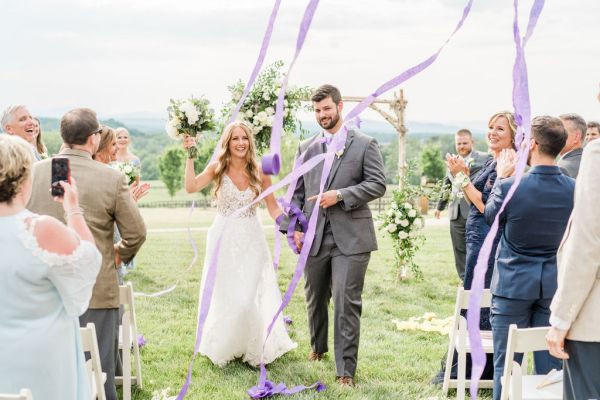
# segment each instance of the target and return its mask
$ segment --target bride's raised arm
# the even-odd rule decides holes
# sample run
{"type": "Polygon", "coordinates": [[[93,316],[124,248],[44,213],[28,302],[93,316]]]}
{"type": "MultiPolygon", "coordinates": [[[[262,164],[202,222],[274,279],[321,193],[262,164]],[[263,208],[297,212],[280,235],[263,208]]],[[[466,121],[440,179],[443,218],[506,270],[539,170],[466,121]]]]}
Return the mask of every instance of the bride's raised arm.
{"type": "MultiPolygon", "coordinates": [[[[282,213],[281,209],[275,198],[274,194],[269,194],[264,200],[266,204],[268,211],[270,215],[274,220],[278,218],[282,213]]],[[[262,186],[263,191],[267,190],[272,184],[271,177],[268,175],[261,172],[262,186]]]]}
{"type": "MultiPolygon", "coordinates": [[[[194,164],[194,159],[188,158],[186,161],[184,183],[185,189],[187,193],[192,193],[197,192],[209,185],[214,178],[216,168],[218,163],[217,161],[211,162],[206,166],[202,173],[195,175],[194,164]]],[[[190,147],[196,145],[195,138],[188,136],[183,140],[183,145],[186,150],[190,147]]]]}

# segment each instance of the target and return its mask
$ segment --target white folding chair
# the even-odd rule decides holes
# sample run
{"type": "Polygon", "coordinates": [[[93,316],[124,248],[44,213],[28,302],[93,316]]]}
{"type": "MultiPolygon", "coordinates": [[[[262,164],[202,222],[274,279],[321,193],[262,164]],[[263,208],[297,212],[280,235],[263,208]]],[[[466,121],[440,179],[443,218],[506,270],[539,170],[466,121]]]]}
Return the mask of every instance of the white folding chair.
{"type": "Polygon", "coordinates": [[[548,350],[545,337],[550,328],[546,327],[530,328],[518,329],[515,324],[511,324],[509,328],[509,332],[504,370],[502,380],[502,387],[501,400],[561,400],[563,392],[562,384],[559,382],[538,389],[537,386],[545,379],[546,375],[527,375],[527,368],[520,365],[514,361],[515,353],[524,353],[524,361],[525,359],[525,353],[536,351],[548,350]]]}
{"type": "Polygon", "coordinates": [[[116,385],[123,385],[123,400],[131,400],[131,385],[135,384],[142,389],[141,360],[138,339],[138,334],[135,311],[133,290],[132,283],[128,283],[119,287],[120,299],[120,303],[123,307],[123,314],[119,331],[119,348],[122,352],[123,375],[115,377],[116,385]],[[135,370],[135,376],[131,376],[131,353],[133,347],[135,370]]]}
{"type": "Polygon", "coordinates": [[[90,359],[86,361],[86,368],[91,388],[92,394],[91,399],[106,400],[104,385],[106,381],[106,373],[102,372],[95,326],[93,323],[88,323],[86,327],[80,329],[83,351],[90,353],[90,359]]]}
{"type": "MultiPolygon", "coordinates": [[[[447,357],[443,385],[443,391],[446,396],[450,388],[457,388],[457,399],[461,400],[465,398],[465,391],[470,383],[470,379],[466,379],[466,355],[471,352],[471,347],[467,327],[467,320],[460,314],[462,309],[468,309],[470,295],[471,291],[458,287],[453,319],[453,324],[450,331],[447,357]],[[455,349],[458,354],[458,366],[456,379],[451,379],[452,361],[455,349]]],[[[491,331],[481,331],[482,342],[482,346],[485,353],[493,353],[493,344],[491,331]]],[[[489,289],[484,289],[481,300],[480,308],[486,308],[491,306],[491,294],[489,289]]],[[[480,380],[479,388],[493,388],[493,380],[480,380]]]]}
{"type": "Polygon", "coordinates": [[[28,389],[21,389],[18,395],[4,394],[0,394],[0,400],[33,400],[32,394],[30,390],[28,389]]]}

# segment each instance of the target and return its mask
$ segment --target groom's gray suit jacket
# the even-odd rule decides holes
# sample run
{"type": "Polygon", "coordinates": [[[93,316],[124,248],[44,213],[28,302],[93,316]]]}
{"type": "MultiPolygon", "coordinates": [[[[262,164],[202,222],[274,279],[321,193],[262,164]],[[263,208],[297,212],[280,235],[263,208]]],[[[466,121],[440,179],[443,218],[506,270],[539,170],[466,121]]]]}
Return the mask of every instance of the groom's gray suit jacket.
{"type": "MultiPolygon", "coordinates": [[[[324,190],[339,190],[344,200],[327,209],[317,208],[318,215],[315,237],[309,254],[315,257],[321,245],[325,225],[328,219],[337,246],[344,255],[350,255],[370,252],[377,249],[377,244],[372,215],[368,202],[383,196],[386,190],[383,160],[376,140],[356,130],[348,130],[344,151],[340,157],[336,155],[324,190]]],[[[292,202],[301,209],[308,220],[315,206],[315,201],[307,201],[308,198],[319,193],[323,162],[299,179],[292,202]]],[[[325,152],[325,145],[315,140],[322,135],[318,134],[300,144],[298,155],[306,151],[305,161],[317,155],[325,152]]]]}

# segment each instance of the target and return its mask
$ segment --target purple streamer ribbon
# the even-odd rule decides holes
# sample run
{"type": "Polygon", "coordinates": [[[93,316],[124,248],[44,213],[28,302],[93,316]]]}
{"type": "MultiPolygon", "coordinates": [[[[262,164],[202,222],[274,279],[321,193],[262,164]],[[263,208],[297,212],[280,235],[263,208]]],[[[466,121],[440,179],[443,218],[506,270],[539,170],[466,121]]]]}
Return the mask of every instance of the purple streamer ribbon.
{"type": "Polygon", "coordinates": [[[526,36],[521,40],[518,22],[518,0],[514,0],[514,10],[515,14],[513,26],[513,34],[516,50],[516,55],[513,70],[513,92],[512,96],[515,118],[517,125],[517,134],[515,138],[518,159],[515,180],[511,186],[497,214],[480,250],[475,268],[467,314],[468,332],[472,348],[471,352],[473,363],[470,387],[471,398],[477,399],[478,384],[486,363],[486,357],[482,347],[479,325],[480,321],[480,305],[488,263],[494,240],[499,228],[499,218],[521,181],[525,168],[529,151],[529,146],[521,146],[522,142],[527,144],[531,136],[531,108],[529,94],[527,68],[525,58],[524,47],[531,36],[533,32],[544,5],[544,0],[535,0],[531,9],[526,36]]]}
{"type": "Polygon", "coordinates": [[[292,388],[288,389],[284,383],[274,384],[273,382],[266,379],[266,370],[263,364],[261,367],[261,381],[264,376],[264,384],[261,386],[255,386],[249,389],[247,392],[251,398],[256,399],[271,397],[278,394],[287,396],[295,394],[305,390],[314,389],[318,392],[320,392],[326,389],[325,385],[319,381],[309,386],[299,385],[292,388]]]}
{"type": "Polygon", "coordinates": [[[280,170],[280,161],[281,155],[280,151],[283,128],[284,98],[289,78],[292,70],[302,49],[315,12],[320,0],[310,0],[305,10],[304,16],[301,23],[297,39],[295,54],[290,64],[279,91],[274,119],[272,127],[270,145],[270,152],[262,157],[262,168],[263,172],[269,175],[277,175],[280,170]]]}
{"type": "MultiPolygon", "coordinates": [[[[229,123],[234,122],[251,88],[254,83],[263,64],[270,42],[275,22],[281,2],[281,0],[275,0],[275,2],[271,13],[269,19],[259,54],[252,72],[241,96],[229,120],[229,123]]],[[[217,145],[211,157],[210,163],[211,162],[215,161],[221,148],[222,140],[221,136],[217,145]]]]}

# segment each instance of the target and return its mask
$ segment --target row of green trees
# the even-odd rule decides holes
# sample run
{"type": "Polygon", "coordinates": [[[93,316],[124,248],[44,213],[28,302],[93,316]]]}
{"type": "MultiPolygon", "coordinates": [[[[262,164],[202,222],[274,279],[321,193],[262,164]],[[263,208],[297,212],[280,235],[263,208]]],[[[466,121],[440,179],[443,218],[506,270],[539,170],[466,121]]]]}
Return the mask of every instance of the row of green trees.
{"type": "MultiPolygon", "coordinates": [[[[454,136],[449,134],[426,137],[419,135],[407,138],[407,152],[410,171],[408,178],[409,183],[416,185],[421,183],[422,177],[426,178],[427,182],[433,183],[443,179],[446,172],[444,157],[446,153],[454,153],[454,136]]],[[[169,145],[163,151],[156,163],[160,178],[168,189],[170,195],[174,196],[183,186],[183,176],[186,156],[181,145],[169,145]]],[[[393,141],[381,144],[381,149],[384,161],[387,184],[398,184],[398,141],[396,137],[393,141]]],[[[282,167],[279,177],[284,177],[291,171],[300,138],[286,133],[283,138],[282,145],[282,167]]],[[[217,140],[213,137],[205,137],[200,141],[198,158],[195,162],[195,169],[197,174],[204,169],[213,151],[217,140]]],[[[485,149],[484,138],[477,138],[475,147],[481,150],[485,149]]],[[[144,164],[144,179],[150,179],[148,164],[144,164]]],[[[203,190],[203,194],[209,194],[210,188],[203,190]]],[[[274,180],[278,180],[277,176],[274,180]]]]}

